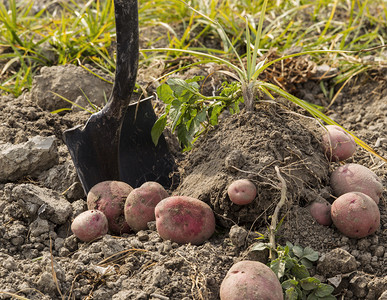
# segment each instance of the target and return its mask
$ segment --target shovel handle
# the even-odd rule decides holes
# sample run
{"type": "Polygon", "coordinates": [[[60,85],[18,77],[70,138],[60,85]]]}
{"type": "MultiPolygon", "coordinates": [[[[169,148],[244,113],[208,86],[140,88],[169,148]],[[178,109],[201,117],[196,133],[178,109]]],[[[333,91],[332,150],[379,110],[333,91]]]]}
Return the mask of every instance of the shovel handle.
{"type": "Polygon", "coordinates": [[[114,0],[114,4],[116,23],[117,47],[115,80],[112,92],[108,102],[103,109],[103,114],[114,116],[114,118],[121,119],[125,112],[130,101],[130,97],[135,86],[138,67],[139,51],[138,6],[137,0],[114,0]]]}

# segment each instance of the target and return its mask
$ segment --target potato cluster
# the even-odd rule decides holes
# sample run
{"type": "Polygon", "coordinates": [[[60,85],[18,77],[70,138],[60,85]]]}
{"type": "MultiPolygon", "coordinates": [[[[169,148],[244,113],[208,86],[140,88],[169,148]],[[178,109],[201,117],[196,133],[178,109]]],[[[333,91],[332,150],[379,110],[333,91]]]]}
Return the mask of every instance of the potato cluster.
{"type": "Polygon", "coordinates": [[[73,220],[71,228],[73,233],[82,241],[89,242],[101,237],[109,232],[118,235],[135,231],[146,230],[148,222],[155,221],[158,233],[163,238],[179,243],[201,244],[211,237],[215,230],[215,218],[212,209],[205,203],[195,198],[183,196],[169,196],[168,192],[158,182],[147,182],[134,190],[130,185],[120,181],[103,181],[92,187],[87,196],[87,202],[88,210],[80,214],[73,220]]]}
{"type": "MultiPolygon", "coordinates": [[[[308,206],[310,213],[319,224],[328,226],[333,223],[338,230],[345,235],[352,238],[361,238],[372,234],[380,227],[380,212],[378,206],[383,190],[383,186],[380,180],[376,174],[365,166],[353,163],[342,164],[331,173],[330,183],[334,196],[338,197],[331,203],[323,199],[315,201],[308,206]]],[[[333,162],[341,162],[353,155],[356,149],[356,144],[352,136],[339,126],[328,125],[323,135],[322,142],[323,148],[328,159],[333,162]]]]}

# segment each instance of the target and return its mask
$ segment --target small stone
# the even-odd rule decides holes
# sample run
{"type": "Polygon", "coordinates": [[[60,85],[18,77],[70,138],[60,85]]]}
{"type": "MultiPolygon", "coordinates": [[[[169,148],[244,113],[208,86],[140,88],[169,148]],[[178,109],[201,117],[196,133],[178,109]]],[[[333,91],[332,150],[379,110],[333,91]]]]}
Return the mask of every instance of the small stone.
{"type": "Polygon", "coordinates": [[[9,256],[8,258],[3,261],[2,265],[5,269],[10,270],[14,270],[18,267],[17,266],[15,259],[13,257],[9,256]]]}
{"type": "Polygon", "coordinates": [[[371,253],[367,253],[369,252],[365,253],[359,256],[359,259],[362,264],[362,265],[366,265],[370,264],[372,257],[371,253]]]}
{"type": "Polygon", "coordinates": [[[142,230],[138,232],[137,231],[137,236],[139,240],[140,241],[145,242],[143,241],[147,241],[149,240],[149,236],[147,232],[143,230],[142,230]]]}
{"type": "Polygon", "coordinates": [[[41,235],[49,232],[50,228],[48,221],[40,218],[38,217],[37,219],[33,221],[30,225],[30,236],[35,237],[43,236],[41,235]]]}
{"type": "Polygon", "coordinates": [[[366,238],[362,239],[360,239],[357,244],[358,249],[361,251],[367,251],[370,246],[371,246],[371,242],[366,238]]]}
{"type": "Polygon", "coordinates": [[[357,265],[355,257],[345,250],[341,248],[337,248],[321,256],[317,265],[317,272],[324,275],[326,277],[332,277],[339,274],[348,273],[357,270],[357,265]]]}
{"type": "Polygon", "coordinates": [[[237,247],[241,247],[245,244],[248,233],[246,229],[237,225],[235,225],[230,228],[229,236],[231,241],[233,245],[237,247]]]}
{"type": "Polygon", "coordinates": [[[380,245],[381,246],[377,246],[375,250],[374,255],[378,257],[383,257],[383,256],[385,252],[385,251],[384,247],[380,245]]]}

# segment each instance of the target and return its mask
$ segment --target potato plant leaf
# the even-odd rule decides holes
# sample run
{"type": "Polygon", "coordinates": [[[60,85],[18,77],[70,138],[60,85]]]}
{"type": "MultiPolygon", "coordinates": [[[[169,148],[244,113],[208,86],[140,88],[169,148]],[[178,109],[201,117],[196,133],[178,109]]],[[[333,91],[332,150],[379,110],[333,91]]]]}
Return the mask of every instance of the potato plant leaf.
{"type": "Polygon", "coordinates": [[[321,282],[317,278],[311,277],[306,277],[308,278],[301,279],[300,282],[301,287],[305,290],[312,290],[317,289],[321,282]]]}
{"type": "Polygon", "coordinates": [[[305,258],[312,262],[317,261],[319,256],[318,252],[313,250],[313,249],[309,247],[305,247],[303,251],[303,258],[305,258]]]}
{"type": "Polygon", "coordinates": [[[291,269],[291,274],[293,274],[296,278],[301,279],[309,277],[310,275],[305,265],[295,264],[291,269]]]}
{"type": "Polygon", "coordinates": [[[160,116],[158,120],[157,120],[152,128],[151,133],[152,140],[155,145],[157,145],[160,137],[164,130],[167,123],[167,118],[166,114],[162,114],[164,115],[160,116]]]}
{"type": "Polygon", "coordinates": [[[335,289],[331,286],[326,284],[320,284],[317,288],[315,292],[315,295],[319,297],[326,297],[330,295],[334,290],[335,289]]]}

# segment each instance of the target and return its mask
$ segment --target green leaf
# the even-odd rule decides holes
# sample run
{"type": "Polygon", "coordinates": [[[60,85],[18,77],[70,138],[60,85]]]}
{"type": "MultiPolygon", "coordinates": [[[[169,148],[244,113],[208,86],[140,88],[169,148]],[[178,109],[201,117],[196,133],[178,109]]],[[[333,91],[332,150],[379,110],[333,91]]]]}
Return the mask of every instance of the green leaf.
{"type": "Polygon", "coordinates": [[[303,258],[305,258],[312,262],[317,261],[319,257],[319,253],[318,252],[313,250],[313,249],[309,247],[305,247],[303,253],[303,258]]]}
{"type": "Polygon", "coordinates": [[[220,105],[216,105],[215,107],[214,105],[210,111],[210,124],[213,125],[217,125],[218,123],[218,118],[223,108],[224,107],[220,105]]]}
{"type": "Polygon", "coordinates": [[[270,267],[272,270],[276,275],[278,279],[280,279],[284,276],[285,272],[285,262],[277,258],[270,263],[270,267]]]}
{"type": "Polygon", "coordinates": [[[270,249],[271,245],[270,243],[265,243],[260,242],[256,243],[252,246],[251,251],[262,251],[268,249],[270,249]]]}
{"type": "Polygon", "coordinates": [[[175,95],[176,95],[179,97],[183,96],[189,92],[192,93],[196,91],[195,88],[184,80],[180,78],[169,78],[167,81],[167,83],[173,91],[175,95]]]}
{"type": "Polygon", "coordinates": [[[296,287],[298,285],[298,281],[293,279],[289,279],[285,281],[281,284],[282,288],[286,290],[292,287],[296,287]]]}
{"type": "Polygon", "coordinates": [[[300,260],[300,263],[306,267],[308,269],[312,268],[313,267],[313,263],[308,260],[309,259],[303,258],[300,260]]]}
{"type": "Polygon", "coordinates": [[[166,114],[164,114],[159,117],[159,118],[154,124],[151,131],[151,135],[153,143],[156,145],[158,144],[158,141],[160,137],[164,130],[167,123],[167,118],[166,114]]]}
{"type": "Polygon", "coordinates": [[[306,278],[310,276],[309,272],[308,272],[306,267],[302,265],[296,264],[291,269],[291,274],[295,276],[297,279],[301,279],[306,278]]]}
{"type": "Polygon", "coordinates": [[[300,280],[300,284],[303,289],[306,290],[310,291],[311,290],[317,289],[321,283],[317,278],[313,277],[308,277],[300,280]]]}
{"type": "Polygon", "coordinates": [[[319,298],[313,293],[311,294],[309,294],[307,298],[307,300],[319,300],[319,298]]]}
{"type": "Polygon", "coordinates": [[[299,297],[298,293],[295,287],[291,287],[285,290],[285,292],[286,300],[297,300],[299,297]]]}
{"type": "Polygon", "coordinates": [[[292,250],[296,257],[297,256],[299,258],[303,257],[303,248],[297,245],[293,247],[292,250]]]}
{"type": "Polygon", "coordinates": [[[317,288],[316,292],[315,290],[315,295],[319,297],[325,297],[331,295],[331,294],[334,290],[335,289],[331,286],[330,285],[321,283],[317,288]]]}
{"type": "Polygon", "coordinates": [[[159,98],[160,99],[165,103],[168,104],[172,102],[175,98],[173,95],[173,92],[170,86],[166,84],[161,84],[163,85],[158,86],[156,91],[159,98]]]}
{"type": "Polygon", "coordinates": [[[286,250],[284,254],[285,256],[284,258],[283,258],[285,262],[286,268],[290,270],[291,269],[297,264],[297,260],[290,257],[291,256],[286,256],[287,255],[286,250]]]}

